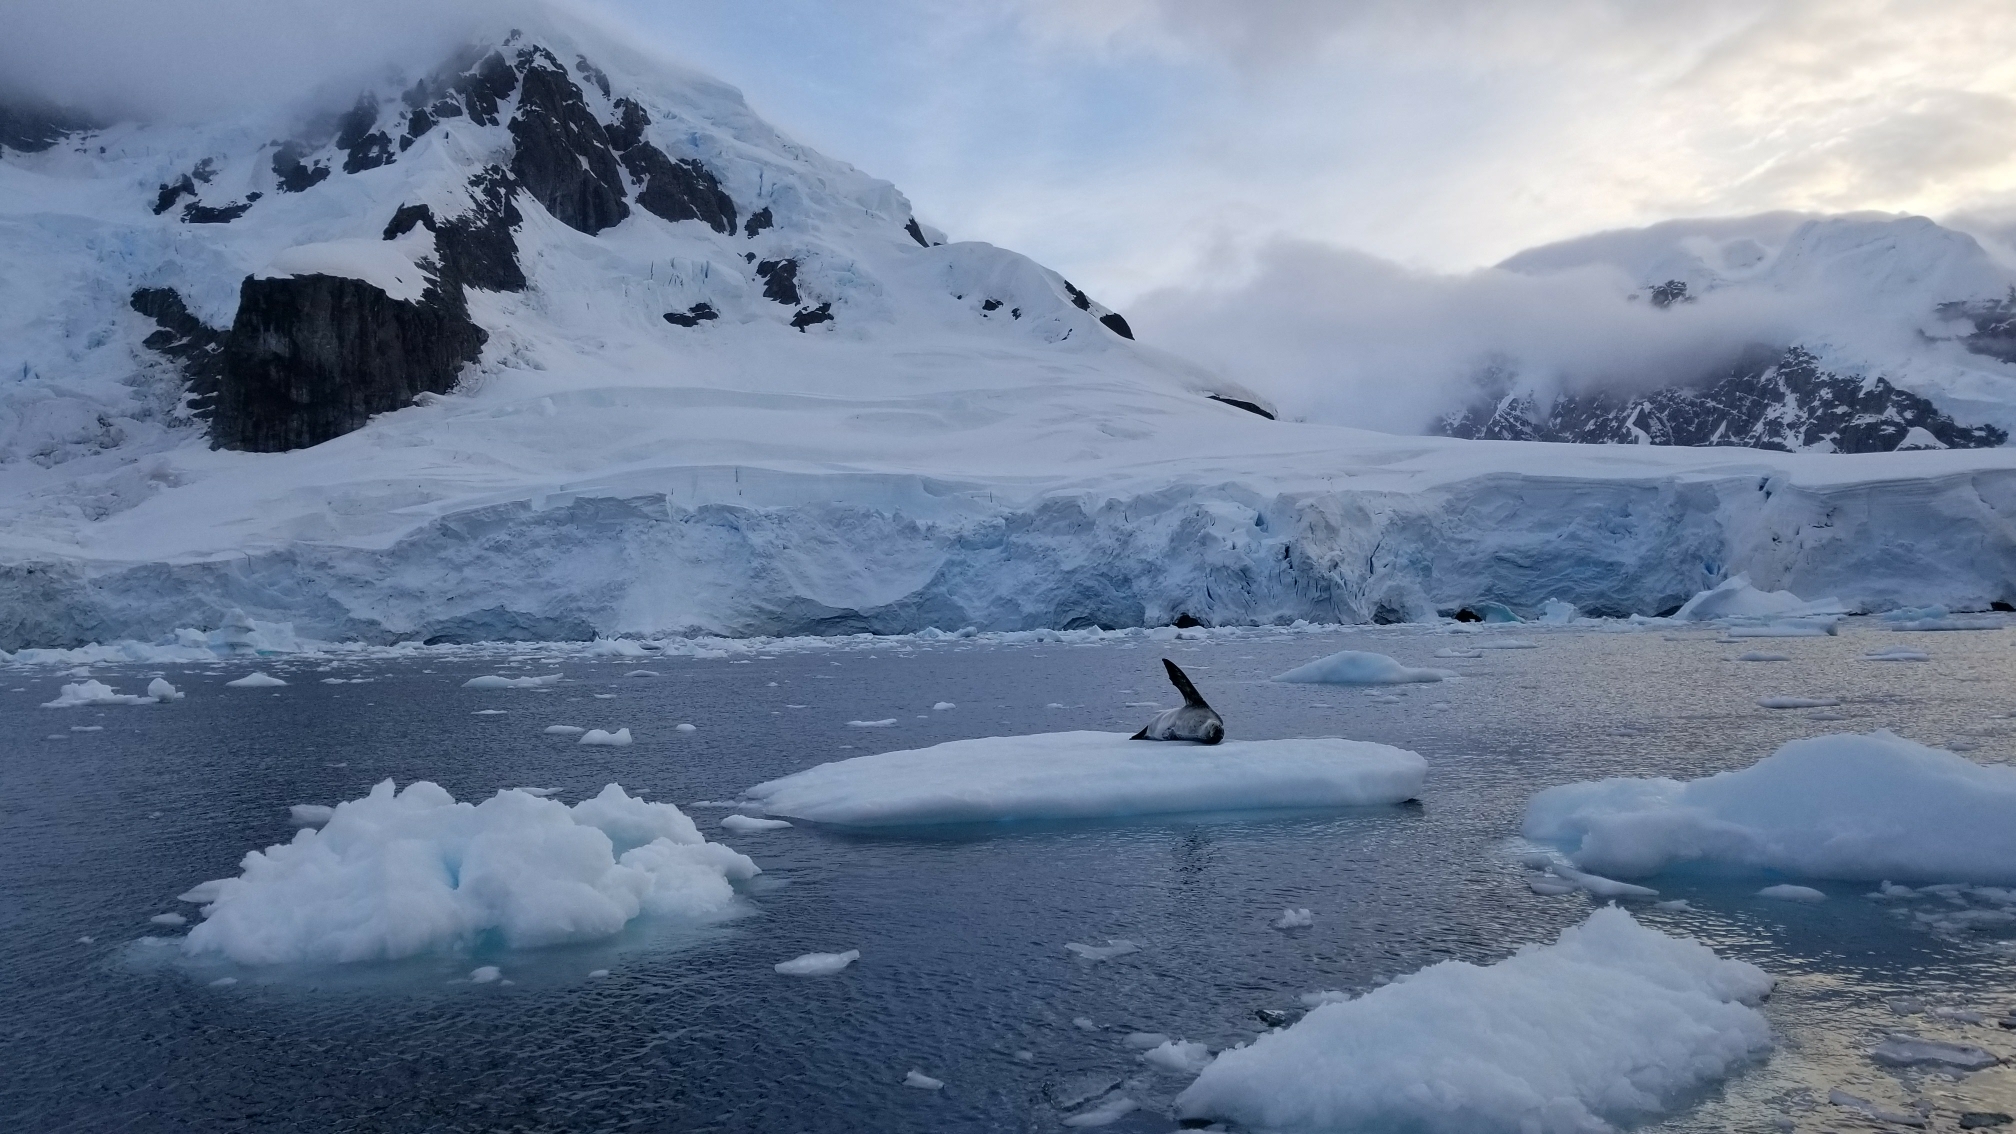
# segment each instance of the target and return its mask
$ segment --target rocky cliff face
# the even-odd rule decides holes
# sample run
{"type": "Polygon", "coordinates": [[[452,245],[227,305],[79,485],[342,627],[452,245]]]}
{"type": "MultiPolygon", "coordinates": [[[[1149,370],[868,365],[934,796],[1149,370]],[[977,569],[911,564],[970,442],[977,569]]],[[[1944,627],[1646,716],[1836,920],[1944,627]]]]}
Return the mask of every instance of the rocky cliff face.
{"type": "Polygon", "coordinates": [[[1606,392],[1563,396],[1542,407],[1529,397],[1500,392],[1442,420],[1439,432],[1461,438],[1608,444],[1736,446],[1778,450],[1859,453],[1892,451],[1902,448],[1982,448],[2003,445],[2008,434],[1994,426],[1964,426],[1920,396],[1895,387],[1884,378],[1845,376],[1822,370],[1812,354],[1796,346],[1777,356],[1740,365],[1728,377],[1703,388],[1673,387],[1636,397],[1606,392]]]}

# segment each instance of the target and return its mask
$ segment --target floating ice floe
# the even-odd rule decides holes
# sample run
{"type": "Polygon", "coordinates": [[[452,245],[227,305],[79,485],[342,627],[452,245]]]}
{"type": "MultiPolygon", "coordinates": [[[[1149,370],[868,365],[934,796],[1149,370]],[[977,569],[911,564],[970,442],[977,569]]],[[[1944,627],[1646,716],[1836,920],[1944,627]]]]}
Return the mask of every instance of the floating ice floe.
{"type": "Polygon", "coordinates": [[[1764,620],[1811,615],[1838,614],[1844,609],[1836,599],[1808,601],[1788,591],[1762,591],[1752,585],[1747,574],[1739,574],[1710,589],[1697,593],[1671,615],[1671,620],[1704,622],[1726,619],[1764,620]]]}
{"type": "Polygon", "coordinates": [[[1286,908],[1271,924],[1273,928],[1280,929],[1301,928],[1313,926],[1313,914],[1309,908],[1286,908]]]}
{"type": "Polygon", "coordinates": [[[156,677],[150,681],[147,687],[147,696],[158,703],[168,703],[184,699],[186,694],[177,690],[175,686],[162,678],[156,677]]]}
{"type": "Polygon", "coordinates": [[[1334,684],[1398,684],[1439,682],[1459,675],[1447,670],[1407,667],[1386,655],[1362,651],[1344,650],[1279,674],[1271,680],[1280,682],[1334,684]]]}
{"type": "Polygon", "coordinates": [[[556,724],[547,726],[543,731],[546,735],[579,736],[587,730],[579,726],[556,724]]]}
{"type": "MultiPolygon", "coordinates": [[[[147,695],[120,694],[108,685],[94,679],[88,679],[82,682],[62,685],[56,699],[40,704],[46,708],[67,708],[87,706],[139,705],[160,703],[164,699],[156,695],[152,685],[147,695]]],[[[167,692],[173,694],[165,700],[179,699],[181,695],[168,686],[167,692]]],[[[167,685],[157,679],[156,685],[167,685]]]]}
{"type": "Polygon", "coordinates": [[[1831,1105],[1851,1111],[1877,1122],[1913,1127],[1924,1127],[1928,1125],[1926,1117],[1922,1114],[1910,1111],[1894,1110],[1836,1088],[1829,1091],[1827,1100],[1831,1105]]]}
{"type": "Polygon", "coordinates": [[[1627,877],[1648,875],[1676,863],[1697,861],[1768,870],[1809,878],[1994,883],[2016,881],[2016,768],[1975,762],[1880,731],[1868,734],[1838,734],[1793,741],[1750,767],[1685,782],[1661,778],[1620,778],[1550,787],[1530,800],[1522,829],[1529,839],[1567,844],[1577,865],[1627,877]]]}
{"type": "Polygon", "coordinates": [[[1066,943],[1064,948],[1084,960],[1095,963],[1119,956],[1131,954],[1140,951],[1140,946],[1131,940],[1108,938],[1105,946],[1095,946],[1077,942],[1066,943]]]}
{"type": "Polygon", "coordinates": [[[891,727],[897,723],[897,717],[875,720],[850,720],[846,722],[848,727],[863,728],[876,728],[891,727]]]}
{"type": "Polygon", "coordinates": [[[1822,891],[1809,887],[1792,884],[1777,884],[1760,889],[1756,896],[1774,900],[1808,903],[1814,903],[1826,901],[1826,894],[1822,891]]]}
{"type": "Polygon", "coordinates": [[[1957,617],[1945,606],[1898,609],[1881,616],[1893,631],[1905,632],[1978,631],[2003,629],[2007,624],[2002,618],[1991,616],[1957,617]]]}
{"type": "Polygon", "coordinates": [[[915,1069],[911,1069],[907,1072],[902,1085],[912,1088],[935,1091],[942,1089],[944,1085],[943,1081],[926,1075],[915,1069]]]}
{"type": "Polygon", "coordinates": [[[612,746],[627,746],[634,743],[629,728],[623,727],[612,733],[601,729],[591,729],[581,735],[576,743],[587,745],[612,746]]]}
{"type": "Polygon", "coordinates": [[[151,916],[149,920],[152,924],[175,927],[187,924],[188,918],[184,915],[173,911],[151,916]]]}
{"type": "Polygon", "coordinates": [[[674,731],[681,733],[692,733],[698,730],[692,723],[682,722],[674,725],[674,731]]]}
{"type": "Polygon", "coordinates": [[[509,678],[498,675],[484,675],[469,679],[463,683],[463,688],[483,690],[493,690],[527,688],[536,688],[555,685],[563,680],[563,674],[552,674],[548,675],[509,678]]]}
{"type": "Polygon", "coordinates": [[[1377,805],[1400,803],[1419,794],[1428,767],[1420,755],[1382,744],[1329,738],[1231,742],[1208,746],[1133,741],[1127,734],[1086,731],[972,739],[835,761],[750,788],[745,794],[771,815],[856,826],[1112,817],[1201,811],[1377,805]]]}
{"type": "Polygon", "coordinates": [[[270,676],[262,671],[255,671],[240,678],[225,682],[224,686],[232,688],[270,688],[284,686],[288,684],[285,680],[270,676]]]}
{"type": "Polygon", "coordinates": [[[663,676],[660,672],[646,669],[629,670],[624,676],[634,678],[655,678],[663,676]]]}
{"type": "Polygon", "coordinates": [[[1832,617],[1823,618],[1783,619],[1747,624],[1726,625],[1725,632],[1730,639],[1789,638],[1836,636],[1839,632],[1839,619],[1832,617]]]}
{"type": "Polygon", "coordinates": [[[1492,966],[1446,961],[1346,1002],[1319,1004],[1293,1026],[1263,1034],[1251,1044],[1222,1052],[1175,1101],[1180,1118],[1226,1120],[1251,1129],[1402,1129],[1460,1134],[1489,1130],[1533,1134],[1586,1134],[1660,1115],[1759,1055],[1771,1046],[1767,1022],[1753,1006],[1771,990],[1771,979],[1751,964],[1720,958],[1700,943],[1642,926],[1621,908],[1605,907],[1549,945],[1530,945],[1492,966]]]}
{"type": "Polygon", "coordinates": [[[1213,1057],[1208,1047],[1202,1043],[1180,1040],[1169,1040],[1143,1053],[1139,1058],[1144,1062],[1165,1071],[1185,1075],[1196,1075],[1212,1062],[1213,1057]]]}
{"type": "Polygon", "coordinates": [[[214,882],[203,920],[182,941],[185,951],[252,964],[358,962],[462,950],[491,935],[514,948],[607,938],[644,913],[702,922],[728,915],[737,908],[732,884],[760,872],[748,858],[720,844],[708,843],[678,808],[631,797],[615,784],[573,807],[516,791],[502,791],[476,805],[456,801],[441,787],[423,780],[398,791],[388,779],[363,798],[340,803],[321,830],[302,829],[293,840],[245,855],[240,876],[214,882]]]}
{"type": "Polygon", "coordinates": [[[1434,657],[1441,659],[1477,659],[1483,656],[1482,650],[1450,648],[1446,647],[1435,650],[1434,657]]]}
{"type": "Polygon", "coordinates": [[[1791,709],[1835,707],[1841,704],[1840,698],[1831,697],[1771,696],[1758,699],[1756,703],[1761,707],[1769,709],[1791,709]]]}
{"type": "Polygon", "coordinates": [[[857,948],[837,953],[809,953],[774,965],[773,970],[781,974],[799,976],[817,976],[828,975],[842,971],[861,956],[857,948]]]}
{"type": "Polygon", "coordinates": [[[1995,1054],[1977,1046],[1928,1040],[1908,1035],[1892,1035],[1880,1042],[1870,1053],[1870,1059],[1882,1065],[1892,1067],[1929,1067],[1970,1072],[2001,1064],[2003,1060],[1995,1054]]]}
{"type": "Polygon", "coordinates": [[[932,707],[933,711],[947,711],[957,708],[956,704],[948,701],[941,701],[936,703],[932,707]]]}
{"type": "Polygon", "coordinates": [[[1905,648],[1894,648],[1863,654],[1863,660],[1878,661],[1919,662],[1930,660],[1930,655],[1922,651],[1905,648]]]}
{"type": "Polygon", "coordinates": [[[719,820],[719,825],[726,829],[737,832],[751,832],[787,828],[793,825],[790,821],[754,817],[741,814],[730,814],[719,820]]]}
{"type": "Polygon", "coordinates": [[[508,715],[508,711],[496,709],[475,710],[471,715],[495,716],[508,715]]]}

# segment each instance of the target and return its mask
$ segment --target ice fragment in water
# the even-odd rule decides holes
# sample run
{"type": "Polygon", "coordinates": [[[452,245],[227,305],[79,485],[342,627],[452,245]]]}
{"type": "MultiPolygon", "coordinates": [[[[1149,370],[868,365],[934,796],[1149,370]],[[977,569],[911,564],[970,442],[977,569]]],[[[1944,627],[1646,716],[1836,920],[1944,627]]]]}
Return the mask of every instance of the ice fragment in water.
{"type": "Polygon", "coordinates": [[[878,720],[850,720],[846,722],[849,727],[864,728],[872,728],[889,727],[897,724],[897,717],[878,720]]]}
{"type": "Polygon", "coordinates": [[[932,707],[934,711],[944,711],[956,708],[956,704],[948,701],[941,701],[934,704],[932,707]]]}
{"type": "Polygon", "coordinates": [[[173,685],[164,679],[158,677],[151,680],[147,688],[147,696],[160,703],[167,703],[181,700],[186,696],[173,685]]]}
{"type": "Polygon", "coordinates": [[[1757,896],[1769,899],[1807,903],[1814,903],[1826,900],[1825,892],[1809,887],[1790,884],[1779,884],[1766,887],[1758,891],[1757,896]]]}
{"type": "Polygon", "coordinates": [[[1190,1041],[1172,1040],[1146,1052],[1140,1057],[1143,1061],[1163,1070],[1179,1074],[1196,1075],[1211,1063],[1213,1057],[1205,1044],[1190,1041]]]}
{"type": "Polygon", "coordinates": [[[1095,1128],[1109,1125],[1138,1109],[1140,1105],[1125,1095],[1111,1094],[1093,1106],[1076,1114],[1061,1119],[1062,1125],[1075,1128],[1095,1128]]]}
{"type": "Polygon", "coordinates": [[[944,1085],[943,1081],[925,1075],[913,1068],[906,1075],[903,1081],[903,1086],[926,1090],[940,1090],[944,1085]]]}
{"type": "Polygon", "coordinates": [[[674,726],[675,731],[682,733],[692,733],[696,731],[696,726],[690,723],[682,722],[674,726]]]}
{"type": "Polygon", "coordinates": [[[1870,1052],[1871,1059],[1880,1064],[1891,1067],[1927,1066],[1965,1071],[1976,1071],[2002,1063],[2001,1058],[1986,1050],[1975,1046],[1934,1041],[1907,1035],[1894,1035],[1886,1039],[1870,1052]]]}
{"type": "Polygon", "coordinates": [[[481,966],[472,970],[468,977],[470,982],[479,984],[497,981],[501,976],[501,969],[496,966],[481,966]]]}
{"type": "Polygon", "coordinates": [[[519,688],[535,688],[554,685],[560,682],[564,677],[560,673],[551,675],[508,678],[497,675],[485,675],[473,678],[463,683],[463,688],[483,690],[495,690],[519,688]]]}
{"type": "Polygon", "coordinates": [[[627,746],[633,743],[630,731],[626,726],[612,733],[599,729],[591,729],[581,735],[577,743],[588,745],[611,746],[627,746]]]}
{"type": "Polygon", "coordinates": [[[243,677],[223,683],[226,687],[237,688],[266,688],[284,686],[289,683],[281,679],[273,677],[261,671],[256,671],[243,677]]]}
{"type": "Polygon", "coordinates": [[[1271,680],[1279,682],[1333,684],[1398,684],[1439,682],[1458,675],[1446,670],[1407,667],[1386,655],[1368,652],[1344,650],[1279,674],[1271,680]]]}
{"type": "Polygon", "coordinates": [[[1308,927],[1313,925],[1313,915],[1310,909],[1304,908],[1290,908],[1282,910],[1282,914],[1271,923],[1274,928],[1281,929],[1308,927]]]}
{"type": "Polygon", "coordinates": [[[1139,951],[1139,946],[1134,942],[1123,939],[1108,938],[1106,946],[1095,946],[1074,942],[1066,943],[1065,948],[1085,960],[1092,962],[1098,962],[1139,951]]]}
{"type": "Polygon", "coordinates": [[[166,926],[179,926],[187,924],[187,918],[179,913],[169,912],[151,916],[148,920],[154,924],[166,926]]]}
{"type": "Polygon", "coordinates": [[[751,832],[793,827],[793,823],[783,820],[760,818],[739,814],[729,814],[718,821],[721,827],[738,832],[751,832]]]}
{"type": "Polygon", "coordinates": [[[289,807],[290,821],[303,826],[320,826],[326,824],[334,817],[334,807],[326,805],[298,804],[289,807]]]}
{"type": "Polygon", "coordinates": [[[1144,1051],[1158,1047],[1169,1042],[1171,1037],[1163,1033],[1133,1032],[1124,1037],[1122,1041],[1124,1046],[1139,1051],[1144,1051]]]}
{"type": "Polygon", "coordinates": [[[822,976],[840,972],[861,956],[859,950],[852,949],[839,953],[810,953],[773,965],[774,970],[780,974],[799,976],[822,976]]]}
{"type": "Polygon", "coordinates": [[[579,735],[585,732],[584,727],[556,724],[547,726],[543,731],[549,735],[579,735]]]}

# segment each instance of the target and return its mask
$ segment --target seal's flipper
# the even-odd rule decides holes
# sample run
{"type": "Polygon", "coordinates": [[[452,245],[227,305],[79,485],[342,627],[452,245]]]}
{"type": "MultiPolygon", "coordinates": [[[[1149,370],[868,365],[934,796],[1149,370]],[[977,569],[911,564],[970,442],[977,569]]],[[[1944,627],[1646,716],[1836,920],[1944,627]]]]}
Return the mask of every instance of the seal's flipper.
{"type": "Polygon", "coordinates": [[[1167,658],[1162,659],[1171,682],[1184,698],[1186,705],[1208,708],[1208,705],[1182,670],[1167,658]]]}
{"type": "Polygon", "coordinates": [[[1144,728],[1128,739],[1137,740],[1148,739],[1148,729],[1145,725],[1144,728]]]}

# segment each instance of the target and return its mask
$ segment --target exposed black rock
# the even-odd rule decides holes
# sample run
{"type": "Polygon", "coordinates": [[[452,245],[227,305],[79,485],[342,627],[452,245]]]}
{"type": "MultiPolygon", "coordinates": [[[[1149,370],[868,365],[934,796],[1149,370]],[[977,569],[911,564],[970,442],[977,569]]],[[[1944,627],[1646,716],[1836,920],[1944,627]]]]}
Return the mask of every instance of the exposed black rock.
{"type": "Polygon", "coordinates": [[[492,51],[457,79],[453,88],[462,98],[471,118],[477,125],[496,125],[501,102],[511,96],[518,87],[518,74],[499,51],[492,51]]]}
{"type": "Polygon", "coordinates": [[[723,235],[733,234],[737,214],[732,200],[722,189],[711,171],[695,158],[673,162],[649,142],[642,142],[623,153],[622,164],[642,186],[637,195],[638,205],[668,221],[699,220],[723,235]]]}
{"type": "Polygon", "coordinates": [[[718,314],[710,304],[703,302],[695,304],[684,312],[668,312],[662,316],[668,323],[683,327],[696,327],[700,322],[718,319],[718,314]]]}
{"type": "Polygon", "coordinates": [[[1705,388],[1671,387],[1638,397],[1603,392],[1563,396],[1544,409],[1526,397],[1500,393],[1440,422],[1440,432],[1450,436],[1480,439],[1699,446],[1739,446],[1787,451],[1886,452],[1896,449],[1914,427],[1923,429],[1946,448],[1998,447],[2007,440],[2006,432],[1991,425],[1963,426],[1921,396],[1896,388],[1884,377],[1861,378],[1822,371],[1810,353],[1795,345],[1774,360],[1739,364],[1727,378],[1705,388]]]}
{"type": "Polygon", "coordinates": [[[609,80],[606,74],[587,60],[584,56],[577,56],[576,70],[596,86],[605,98],[610,97],[612,88],[609,80]]]}
{"type": "Polygon", "coordinates": [[[130,300],[131,309],[156,322],[158,329],[147,336],[142,345],[175,361],[182,372],[190,395],[189,408],[199,417],[208,418],[213,408],[223,368],[223,345],[227,333],[208,326],[190,312],[179,293],[171,288],[142,288],[135,291],[130,300]]]}
{"type": "Polygon", "coordinates": [[[1134,338],[1130,327],[1122,316],[1114,312],[1110,312],[1100,318],[1100,322],[1110,330],[1121,337],[1130,340],[1134,338]]]}
{"type": "Polygon", "coordinates": [[[618,154],[644,142],[644,131],[650,124],[650,118],[640,105],[630,98],[615,100],[614,106],[618,113],[618,122],[604,127],[610,145],[618,154]]]}
{"type": "Polygon", "coordinates": [[[757,276],[765,280],[763,295],[776,302],[796,306],[802,301],[796,285],[798,262],[794,259],[760,261],[756,267],[757,276]]]}
{"type": "Polygon", "coordinates": [[[1943,303],[1937,307],[1938,314],[1949,319],[1966,319],[1974,324],[1975,330],[1962,341],[1971,352],[2009,362],[2016,362],[2016,288],[2012,288],[2004,298],[1992,301],[1943,303]]]}
{"type": "Polygon", "coordinates": [[[248,194],[248,200],[221,207],[205,206],[198,202],[192,202],[184,208],[181,219],[186,223],[227,223],[238,218],[251,208],[259,194],[248,194]]]}
{"type": "Polygon", "coordinates": [[[296,193],[302,192],[326,179],[330,174],[329,167],[325,163],[305,164],[302,159],[307,150],[300,142],[288,141],[278,147],[273,158],[272,167],[282,191],[296,193]]]}
{"type": "Polygon", "coordinates": [[[414,109],[409,112],[406,134],[400,140],[399,147],[402,152],[411,146],[414,141],[431,130],[437,121],[436,117],[425,109],[414,109]]]}
{"type": "Polygon", "coordinates": [[[981,307],[982,313],[991,312],[998,309],[1003,306],[1002,302],[996,299],[989,298],[983,301],[981,307]]]}
{"type": "Polygon", "coordinates": [[[830,303],[822,303],[815,307],[805,308],[796,312],[789,324],[802,332],[808,327],[815,324],[834,321],[830,303]]]}
{"type": "Polygon", "coordinates": [[[526,48],[518,54],[523,73],[518,109],[508,125],[515,143],[511,171],[516,181],[557,219],[591,236],[626,219],[630,212],[622,173],[603,127],[584,102],[582,92],[550,53],[540,48],[526,48]]]}
{"type": "Polygon", "coordinates": [[[1649,288],[1647,294],[1651,303],[1655,308],[1666,309],[1677,303],[1689,303],[1694,301],[1688,293],[1688,285],[1682,280],[1669,280],[1649,288]]]}
{"type": "Polygon", "coordinates": [[[1215,394],[1208,394],[1206,398],[1261,416],[1270,420],[1275,420],[1275,415],[1257,404],[1246,400],[1215,394]]]}
{"type": "Polygon", "coordinates": [[[210,436],[214,447],[271,453],[311,446],[362,427],[371,415],[403,407],[423,392],[445,393],[452,387],[462,364],[476,360],[487,335],[469,320],[458,288],[435,285],[417,302],[397,300],[365,281],[322,274],[278,279],[247,278],[241,286],[239,309],[226,341],[210,436]]]}
{"type": "Polygon", "coordinates": [[[334,146],[347,154],[343,167],[346,173],[352,174],[391,163],[396,156],[388,133],[374,130],[379,113],[376,99],[367,93],[361,96],[355,105],[339,119],[334,146]]]}
{"type": "Polygon", "coordinates": [[[906,222],[905,231],[922,247],[931,247],[930,243],[923,234],[917,220],[913,217],[906,222]]]}
{"type": "Polygon", "coordinates": [[[1090,311],[1091,302],[1086,294],[1066,280],[1062,283],[1073,304],[1081,310],[1090,311]]]}
{"type": "Polygon", "coordinates": [[[746,237],[752,238],[760,232],[773,227],[774,223],[772,211],[767,206],[750,215],[743,230],[746,237]]]}
{"type": "Polygon", "coordinates": [[[183,196],[196,196],[196,190],[191,175],[185,174],[172,183],[160,184],[157,199],[152,211],[157,216],[163,214],[183,196]]]}
{"type": "Polygon", "coordinates": [[[506,170],[493,165],[471,177],[468,185],[472,207],[462,215],[441,222],[426,205],[406,205],[397,210],[384,231],[384,239],[395,239],[420,224],[435,234],[443,284],[474,287],[494,291],[522,291],[528,284],[517,258],[514,230],[523,220],[515,202],[516,188],[506,170]]]}
{"type": "Polygon", "coordinates": [[[214,158],[203,158],[192,168],[191,175],[195,181],[205,184],[209,183],[214,179],[216,171],[214,158]]]}
{"type": "Polygon", "coordinates": [[[39,152],[46,151],[67,136],[100,128],[102,124],[90,115],[43,101],[28,99],[0,102],[0,151],[11,149],[24,152],[39,152]]]}

